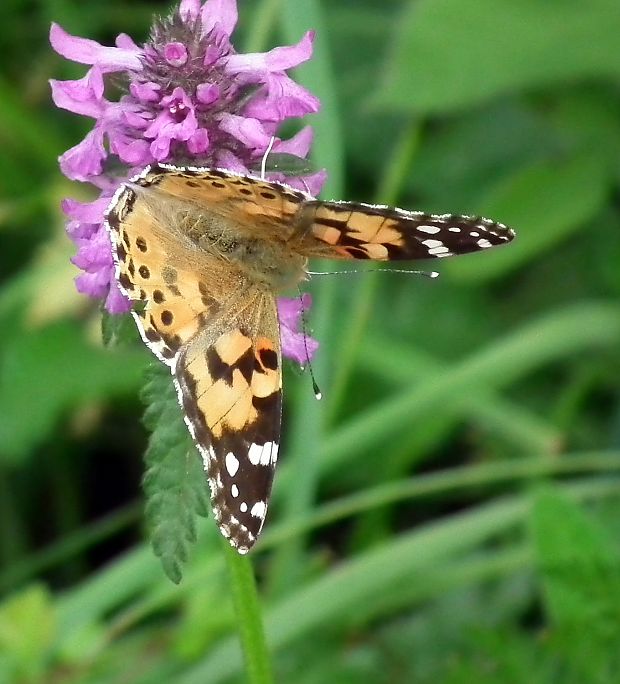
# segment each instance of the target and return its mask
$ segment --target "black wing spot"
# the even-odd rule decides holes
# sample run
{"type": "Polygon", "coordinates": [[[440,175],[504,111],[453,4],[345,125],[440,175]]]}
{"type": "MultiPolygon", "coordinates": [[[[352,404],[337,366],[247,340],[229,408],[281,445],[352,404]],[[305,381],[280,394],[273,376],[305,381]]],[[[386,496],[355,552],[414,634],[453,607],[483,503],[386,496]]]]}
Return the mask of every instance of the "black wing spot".
{"type": "Polygon", "coordinates": [[[171,325],[174,319],[173,313],[172,312],[168,310],[163,310],[165,311],[162,311],[160,316],[162,323],[166,326],[167,326],[171,325]]]}
{"type": "Polygon", "coordinates": [[[143,279],[149,279],[150,277],[150,272],[147,266],[145,265],[141,265],[138,270],[138,271],[140,275],[143,279]]]}
{"type": "Polygon", "coordinates": [[[278,389],[265,397],[252,396],[252,403],[259,413],[269,413],[275,410],[277,410],[280,398],[280,392],[278,389]]]}
{"type": "Polygon", "coordinates": [[[119,277],[119,282],[122,287],[126,290],[130,291],[133,290],[133,285],[131,281],[126,273],[121,273],[119,277]]]}
{"type": "Polygon", "coordinates": [[[146,252],[147,250],[147,245],[146,240],[142,237],[140,236],[136,238],[136,245],[138,249],[142,252],[146,252]]]}
{"type": "Polygon", "coordinates": [[[368,253],[364,250],[360,248],[350,246],[343,249],[353,258],[360,259],[369,259],[368,253]]]}
{"type": "Polygon", "coordinates": [[[251,347],[232,364],[224,362],[213,346],[206,351],[205,356],[209,373],[214,381],[223,380],[227,385],[232,386],[234,370],[238,370],[249,385],[254,371],[254,355],[251,347]]]}
{"type": "Polygon", "coordinates": [[[165,297],[162,291],[157,289],[153,291],[152,299],[153,298],[154,303],[160,304],[164,302],[165,301],[165,297]]]}
{"type": "Polygon", "coordinates": [[[265,369],[272,370],[277,370],[278,366],[278,358],[277,354],[274,350],[270,349],[261,349],[258,353],[259,358],[262,368],[256,370],[261,370],[265,369]]]}

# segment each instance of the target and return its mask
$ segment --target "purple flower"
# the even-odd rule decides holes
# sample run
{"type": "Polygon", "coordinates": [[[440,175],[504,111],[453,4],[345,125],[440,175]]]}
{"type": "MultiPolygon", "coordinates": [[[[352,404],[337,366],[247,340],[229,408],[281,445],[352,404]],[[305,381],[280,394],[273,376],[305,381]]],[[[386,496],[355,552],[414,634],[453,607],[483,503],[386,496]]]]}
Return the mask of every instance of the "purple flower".
{"type": "MultiPolygon", "coordinates": [[[[112,314],[127,311],[131,306],[116,284],[109,240],[103,221],[105,210],[118,185],[154,161],[216,167],[243,173],[257,170],[273,138],[273,151],[306,157],[312,140],[312,131],[308,126],[286,141],[275,136],[282,121],[317,111],[320,102],[285,73],[312,56],[313,32],[306,33],[296,45],[275,48],[265,53],[237,54],[229,40],[237,21],[236,0],[182,0],[176,12],[166,19],[156,19],[149,40],[140,47],[125,33],[118,36],[114,47],[103,46],[93,40],[70,35],[56,23],[51,26],[50,41],[54,50],[65,58],[91,66],[84,78],[72,81],[50,81],[55,105],[94,120],[94,126],[84,139],[59,157],[61,171],[70,179],[93,184],[100,192],[99,199],[89,205],[66,199],[62,207],[68,219],[67,232],[78,248],[72,262],[84,272],[75,280],[79,292],[105,299],[105,306],[112,314]],[[114,82],[124,85],[117,101],[106,98],[114,82]]],[[[283,353],[303,363],[307,358],[302,334],[296,331],[302,304],[297,300],[281,300],[279,307],[282,329],[283,353]]],[[[270,174],[272,178],[317,195],[325,178],[324,171],[303,177],[286,178],[281,174],[270,174]]],[[[308,353],[314,353],[317,343],[309,338],[306,343],[308,353]]]]}
{"type": "Polygon", "coordinates": [[[283,352],[290,358],[296,361],[301,365],[305,365],[313,356],[319,346],[318,342],[304,333],[299,331],[300,323],[302,314],[310,309],[312,302],[310,294],[305,294],[300,298],[293,299],[283,298],[278,299],[278,313],[281,326],[281,340],[283,352]]]}

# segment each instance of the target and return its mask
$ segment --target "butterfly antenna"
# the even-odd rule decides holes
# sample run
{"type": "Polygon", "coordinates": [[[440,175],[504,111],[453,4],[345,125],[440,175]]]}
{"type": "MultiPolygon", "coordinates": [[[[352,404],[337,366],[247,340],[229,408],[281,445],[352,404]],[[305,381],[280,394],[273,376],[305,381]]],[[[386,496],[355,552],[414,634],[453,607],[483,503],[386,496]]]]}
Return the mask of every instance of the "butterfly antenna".
{"type": "Polygon", "coordinates": [[[299,176],[299,179],[303,184],[308,195],[312,196],[312,193],[311,193],[308,185],[304,177],[305,176],[299,176]]]}
{"type": "Polygon", "coordinates": [[[322,394],[315,377],[313,370],[307,345],[307,329],[305,311],[303,300],[303,294],[298,286],[298,291],[301,308],[301,323],[304,347],[307,364],[311,379],[314,395],[317,400],[322,400],[322,394]]]}
{"type": "Polygon", "coordinates": [[[372,268],[374,269],[359,269],[336,271],[306,271],[310,275],[315,275],[319,276],[330,275],[361,274],[372,272],[397,273],[401,273],[419,275],[432,279],[439,277],[439,272],[434,271],[409,270],[405,269],[379,268],[381,269],[372,268]]]}
{"type": "Polygon", "coordinates": [[[262,159],[261,164],[261,180],[266,180],[266,167],[267,159],[274,145],[276,139],[275,136],[272,136],[265,152],[262,159]]]}

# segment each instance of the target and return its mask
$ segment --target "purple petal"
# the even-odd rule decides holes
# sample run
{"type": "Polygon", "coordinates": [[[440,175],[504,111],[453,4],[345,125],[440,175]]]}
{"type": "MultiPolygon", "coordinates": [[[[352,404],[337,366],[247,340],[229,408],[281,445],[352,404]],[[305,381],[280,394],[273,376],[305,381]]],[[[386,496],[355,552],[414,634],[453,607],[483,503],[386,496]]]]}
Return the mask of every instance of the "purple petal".
{"type": "Polygon", "coordinates": [[[153,119],[148,117],[152,116],[147,112],[135,112],[123,106],[121,110],[121,118],[120,125],[125,124],[131,128],[135,128],[140,131],[144,131],[152,123],[153,119]]]}
{"type": "Polygon", "coordinates": [[[324,184],[327,179],[327,173],[324,169],[312,174],[296,177],[287,177],[282,179],[282,182],[294,188],[305,192],[315,198],[321,191],[324,184]]]}
{"type": "Polygon", "coordinates": [[[99,66],[103,72],[110,72],[128,70],[139,71],[142,66],[139,56],[142,52],[137,49],[115,48],[102,46],[94,40],[73,36],[68,33],[56,23],[52,23],[49,36],[51,45],[56,52],[67,59],[80,63],[99,66]]]}
{"type": "Polygon", "coordinates": [[[182,0],[179,7],[179,14],[183,20],[187,23],[191,23],[197,19],[199,15],[200,9],[200,0],[182,0]]]}
{"type": "Polygon", "coordinates": [[[68,178],[81,181],[88,181],[91,177],[101,174],[102,170],[102,163],[106,156],[106,152],[103,143],[103,128],[97,125],[92,131],[88,133],[82,142],[66,151],[64,154],[59,157],[59,163],[62,173],[68,178]]]}
{"type": "Polygon", "coordinates": [[[75,278],[75,283],[77,291],[83,294],[96,298],[102,298],[108,293],[110,282],[110,274],[103,270],[92,272],[84,272],[75,278]]]}
{"type": "Polygon", "coordinates": [[[101,225],[98,230],[88,239],[78,241],[78,253],[70,260],[79,268],[88,272],[97,272],[103,268],[108,269],[113,263],[109,238],[105,229],[101,225]]]}
{"type": "Polygon", "coordinates": [[[244,174],[249,174],[249,170],[237,156],[228,150],[224,149],[223,150],[215,151],[215,157],[216,167],[237,173],[244,174]]]}
{"type": "Polygon", "coordinates": [[[68,198],[63,199],[61,203],[61,208],[64,214],[70,218],[82,222],[95,224],[102,223],[105,212],[111,200],[111,196],[102,196],[94,201],[86,203],[74,199],[68,198]]]}
{"type": "Polygon", "coordinates": [[[196,91],[196,96],[199,102],[203,105],[209,105],[216,101],[220,96],[220,87],[216,84],[208,83],[198,84],[196,91]]]}
{"type": "Polygon", "coordinates": [[[97,226],[89,223],[82,223],[76,220],[67,221],[66,227],[66,231],[71,240],[76,244],[78,244],[78,240],[83,239],[88,239],[97,231],[97,226]]]}
{"type": "Polygon", "coordinates": [[[98,67],[92,67],[82,79],[62,81],[52,79],[49,81],[52,91],[52,98],[56,106],[78,114],[98,118],[104,110],[107,103],[103,99],[104,86],[102,74],[98,67]]]}
{"type": "Polygon", "coordinates": [[[238,17],[236,0],[207,0],[202,8],[201,16],[203,36],[207,34],[217,25],[218,27],[218,34],[223,34],[227,37],[230,37],[236,25],[238,17]]]}
{"type": "Polygon", "coordinates": [[[160,86],[153,82],[132,82],[129,87],[130,93],[138,100],[142,102],[157,102],[160,98],[160,86]]]}
{"type": "Polygon", "coordinates": [[[178,67],[185,65],[188,59],[188,52],[186,46],[179,42],[172,42],[164,45],[163,55],[166,62],[171,66],[178,67]]]}
{"type": "Polygon", "coordinates": [[[279,298],[277,302],[278,306],[278,314],[281,326],[281,339],[283,355],[294,360],[301,365],[305,365],[307,361],[311,360],[319,345],[316,340],[298,331],[301,315],[309,311],[312,302],[310,294],[304,294],[301,299],[279,298]]]}
{"type": "Polygon", "coordinates": [[[231,55],[225,58],[226,70],[233,73],[262,71],[275,72],[280,72],[296,66],[310,58],[312,54],[312,45],[314,37],[314,32],[308,31],[297,45],[277,47],[265,53],[251,53],[231,55]]]}
{"type": "Polygon", "coordinates": [[[129,136],[121,129],[109,133],[110,147],[111,152],[118,155],[121,161],[132,166],[144,166],[152,161],[149,143],[143,139],[136,139],[129,136]]]}
{"type": "Polygon", "coordinates": [[[109,292],[105,302],[105,307],[108,312],[112,314],[120,314],[128,312],[131,309],[132,305],[131,301],[121,292],[115,279],[110,282],[109,292]]]}
{"type": "Polygon", "coordinates": [[[141,49],[129,35],[124,33],[120,33],[115,40],[116,47],[134,52],[141,53],[142,51],[141,49]]]}
{"type": "Polygon", "coordinates": [[[152,142],[149,147],[150,152],[154,159],[159,162],[164,161],[168,158],[170,150],[171,138],[162,135],[157,137],[157,139],[152,142]]]}
{"type": "Polygon", "coordinates": [[[273,147],[273,151],[279,153],[286,153],[294,155],[301,158],[305,158],[309,152],[313,139],[314,132],[311,126],[305,126],[296,134],[292,137],[286,140],[278,140],[273,147]]]}
{"type": "Polygon", "coordinates": [[[258,95],[251,100],[243,111],[244,115],[251,116],[263,120],[282,121],[290,117],[299,117],[319,111],[320,101],[308,91],[284,74],[266,74],[267,93],[258,95]]]}
{"type": "Polygon", "coordinates": [[[221,116],[220,124],[220,128],[233,136],[248,148],[262,150],[266,149],[272,137],[266,134],[260,121],[255,119],[226,113],[221,116]]]}
{"type": "Polygon", "coordinates": [[[207,151],[209,147],[209,138],[207,130],[203,128],[198,128],[187,141],[187,149],[194,155],[202,154],[207,151]]]}

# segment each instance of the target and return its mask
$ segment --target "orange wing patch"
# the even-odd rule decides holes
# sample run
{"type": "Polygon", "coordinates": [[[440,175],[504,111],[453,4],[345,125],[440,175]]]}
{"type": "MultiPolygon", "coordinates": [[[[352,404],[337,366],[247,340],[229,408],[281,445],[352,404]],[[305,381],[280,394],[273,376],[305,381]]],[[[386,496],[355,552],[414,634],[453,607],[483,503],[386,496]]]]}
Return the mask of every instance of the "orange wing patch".
{"type": "Polygon", "coordinates": [[[149,205],[137,200],[134,190],[126,187],[119,195],[116,206],[108,213],[107,220],[115,257],[118,282],[124,292],[130,299],[143,302],[143,306],[136,308],[133,313],[143,338],[152,350],[161,360],[170,365],[181,345],[191,339],[212,318],[220,312],[220,297],[214,284],[206,285],[200,273],[187,267],[195,257],[184,253],[182,246],[172,242],[149,205]]]}
{"type": "Polygon", "coordinates": [[[243,224],[258,222],[260,224],[268,225],[289,223],[301,204],[307,199],[306,195],[285,186],[264,181],[248,176],[239,176],[216,169],[191,169],[183,170],[163,165],[153,165],[144,175],[133,182],[143,187],[156,187],[158,191],[183,202],[192,202],[222,215],[236,217],[243,224]],[[241,205],[242,212],[237,211],[241,205]]]}

